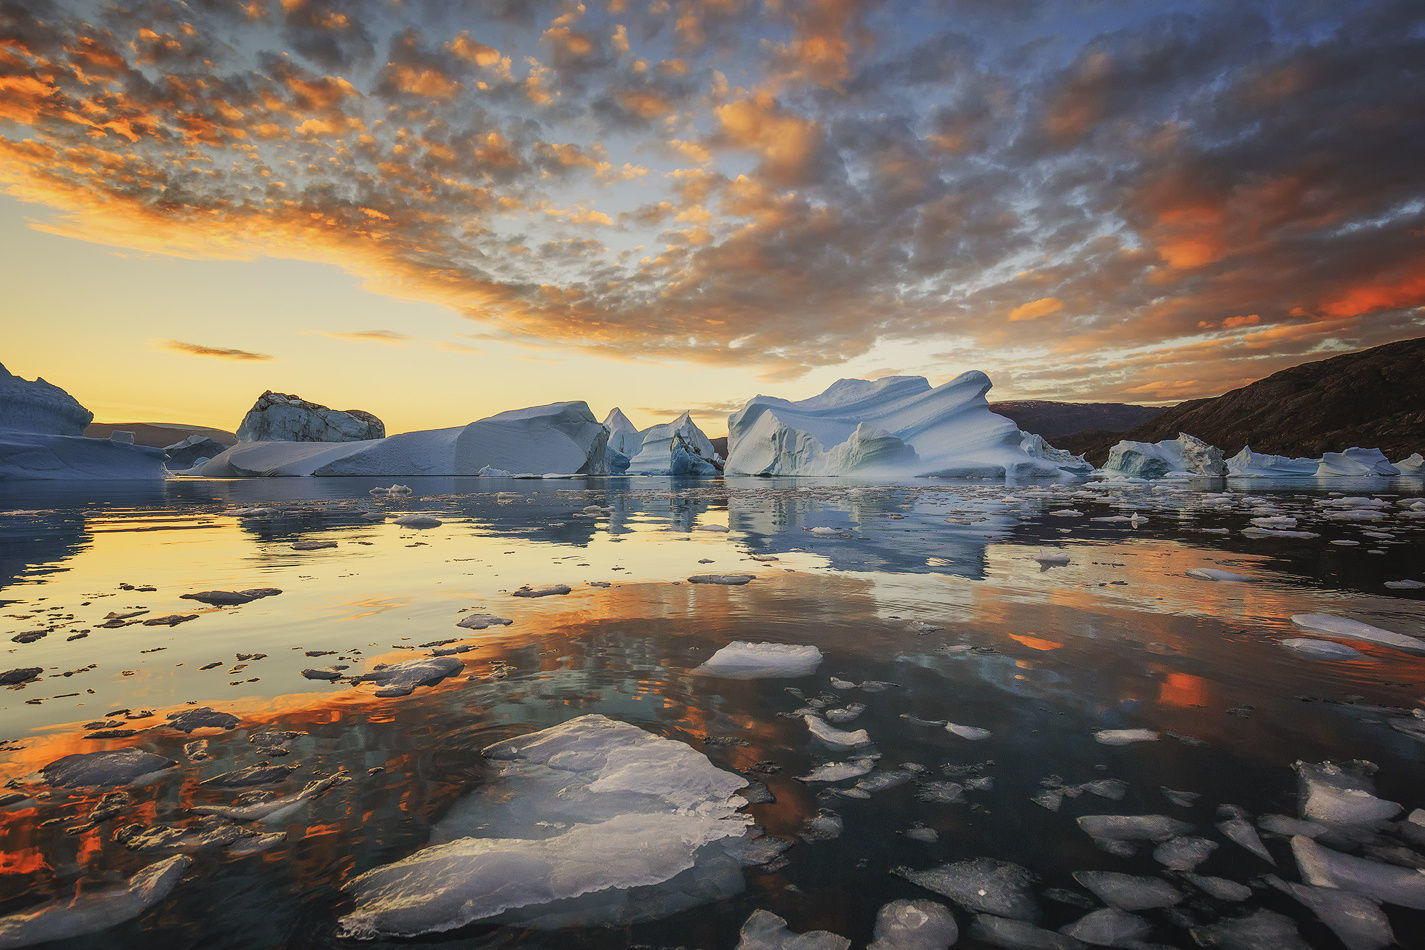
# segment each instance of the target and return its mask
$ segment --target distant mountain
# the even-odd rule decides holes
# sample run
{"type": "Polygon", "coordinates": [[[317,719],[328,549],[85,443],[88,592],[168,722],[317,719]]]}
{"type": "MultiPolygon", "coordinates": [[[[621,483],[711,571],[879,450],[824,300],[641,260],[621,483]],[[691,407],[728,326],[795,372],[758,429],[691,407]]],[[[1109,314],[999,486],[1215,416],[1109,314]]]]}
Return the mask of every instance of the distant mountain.
{"type": "Polygon", "coordinates": [[[1119,403],[1075,403],[1035,400],[990,403],[993,412],[1011,419],[1021,430],[1044,437],[1051,442],[1061,437],[1086,430],[1126,431],[1147,422],[1165,411],[1164,407],[1156,407],[1119,403]]]}
{"type": "Polygon", "coordinates": [[[722,436],[715,438],[711,438],[710,441],[716,453],[720,456],[725,459],[728,453],[728,436],[722,436]]]}
{"type": "Polygon", "coordinates": [[[1186,401],[1125,433],[1083,433],[1055,444],[1075,452],[1087,452],[1088,460],[1101,465],[1112,445],[1121,438],[1154,443],[1186,432],[1218,447],[1229,457],[1248,444],[1255,451],[1282,455],[1315,457],[1354,446],[1382,449],[1392,461],[1425,449],[1425,338],[1417,338],[1298,365],[1217,397],[1186,401]]]}
{"type": "Polygon", "coordinates": [[[214,428],[183,424],[161,423],[92,423],[83,431],[85,436],[97,438],[107,438],[115,431],[129,431],[134,433],[136,444],[163,448],[183,440],[194,434],[204,435],[226,446],[234,445],[237,441],[234,433],[214,428]]]}

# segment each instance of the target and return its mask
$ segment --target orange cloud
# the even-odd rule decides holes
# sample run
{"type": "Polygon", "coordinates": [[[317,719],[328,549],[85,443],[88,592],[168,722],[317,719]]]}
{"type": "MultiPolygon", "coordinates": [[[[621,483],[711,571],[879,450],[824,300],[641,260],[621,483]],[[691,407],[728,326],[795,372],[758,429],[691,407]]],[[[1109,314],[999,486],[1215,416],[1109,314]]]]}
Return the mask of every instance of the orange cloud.
{"type": "Polygon", "coordinates": [[[215,347],[171,339],[156,341],[156,346],[181,353],[239,361],[268,361],[274,358],[269,355],[235,348],[215,347]]]}
{"type": "Polygon", "coordinates": [[[1008,320],[1012,322],[1036,319],[1062,310],[1064,305],[1062,301],[1055,297],[1044,297],[1020,305],[1012,309],[1008,315],[1008,320]]]}

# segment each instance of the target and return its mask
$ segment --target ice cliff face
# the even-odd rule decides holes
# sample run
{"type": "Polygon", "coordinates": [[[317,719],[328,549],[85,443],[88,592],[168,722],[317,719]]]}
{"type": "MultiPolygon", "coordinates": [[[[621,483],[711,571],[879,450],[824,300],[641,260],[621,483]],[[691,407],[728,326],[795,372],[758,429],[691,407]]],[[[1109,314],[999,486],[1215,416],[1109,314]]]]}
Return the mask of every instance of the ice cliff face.
{"type": "Polygon", "coordinates": [[[1003,477],[1052,477],[1083,470],[1084,462],[1046,454],[1047,445],[1030,442],[1011,421],[990,411],[985,396],[992,384],[984,372],[972,371],[933,389],[924,377],[901,376],[874,380],[840,380],[818,396],[796,402],[759,395],[729,418],[728,475],[854,475],[866,477],[956,476],[1003,477]]]}
{"type": "Polygon", "coordinates": [[[1325,452],[1315,471],[1317,477],[1391,476],[1400,474],[1400,470],[1388,460],[1381,450],[1353,447],[1340,452],[1325,452]]]}
{"type": "Polygon", "coordinates": [[[1203,476],[1222,477],[1228,475],[1228,468],[1220,450],[1186,433],[1180,433],[1177,439],[1153,443],[1121,441],[1112,448],[1102,471],[1107,474],[1146,479],[1152,479],[1170,476],[1203,476]]]}
{"type": "Polygon", "coordinates": [[[336,410],[302,399],[298,396],[266,391],[259,398],[243,419],[236,433],[239,442],[351,442],[384,438],[385,428],[381,420],[370,413],[359,410],[336,410]]]}
{"type": "Polygon", "coordinates": [[[1247,445],[1238,454],[1227,460],[1228,474],[1233,477],[1253,478],[1276,477],[1295,477],[1315,475],[1318,465],[1318,460],[1306,458],[1295,458],[1254,452],[1247,445]]]}
{"type": "Polygon", "coordinates": [[[606,474],[607,431],[583,402],[566,402],[505,412],[464,426],[402,433],[381,439],[340,443],[264,441],[241,442],[219,454],[192,473],[210,477],[332,475],[406,476],[421,475],[471,476],[497,472],[517,474],[606,474]]]}
{"type": "Polygon", "coordinates": [[[10,373],[0,364],[0,430],[80,436],[93,419],[93,414],[64,390],[40,378],[29,381],[10,373]]]}

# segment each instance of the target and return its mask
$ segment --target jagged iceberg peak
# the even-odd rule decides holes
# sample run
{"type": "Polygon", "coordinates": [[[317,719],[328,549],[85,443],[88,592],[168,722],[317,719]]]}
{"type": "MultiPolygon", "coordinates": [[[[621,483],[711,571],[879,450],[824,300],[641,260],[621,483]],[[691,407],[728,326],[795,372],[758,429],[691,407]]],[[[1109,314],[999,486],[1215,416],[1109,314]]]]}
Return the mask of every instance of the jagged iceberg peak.
{"type": "Polygon", "coordinates": [[[713,475],[722,471],[722,459],[716,452],[709,438],[694,422],[689,411],[685,411],[673,421],[651,427],[641,432],[641,445],[631,457],[627,472],[631,474],[713,475]]]}
{"type": "Polygon", "coordinates": [[[726,471],[734,475],[852,475],[882,477],[907,477],[929,475],[995,477],[1053,477],[1082,470],[1082,464],[1049,455],[1032,442],[1026,449],[1025,436],[1010,420],[992,412],[985,397],[992,384],[985,373],[973,370],[935,388],[920,376],[901,376],[870,380],[840,379],[821,394],[799,401],[759,395],[729,418],[729,450],[726,471]]]}
{"type": "Polygon", "coordinates": [[[1226,462],[1229,475],[1236,477],[1254,478],[1263,477],[1290,477],[1309,476],[1315,474],[1320,460],[1305,458],[1297,458],[1254,452],[1248,445],[1226,462]]]}
{"type": "Polygon", "coordinates": [[[93,414],[63,389],[39,377],[32,381],[12,374],[0,363],[0,430],[5,430],[75,436],[81,436],[93,419],[93,414]]]}
{"type": "Polygon", "coordinates": [[[245,416],[236,433],[239,442],[350,442],[380,439],[386,436],[384,424],[378,417],[362,410],[336,410],[292,395],[269,391],[264,392],[245,416]]]}
{"type": "Polygon", "coordinates": [[[643,437],[640,431],[619,408],[615,406],[607,415],[602,423],[609,432],[608,447],[610,451],[622,457],[621,461],[611,458],[610,469],[620,472],[627,468],[628,460],[638,453],[642,445],[643,437]]]}

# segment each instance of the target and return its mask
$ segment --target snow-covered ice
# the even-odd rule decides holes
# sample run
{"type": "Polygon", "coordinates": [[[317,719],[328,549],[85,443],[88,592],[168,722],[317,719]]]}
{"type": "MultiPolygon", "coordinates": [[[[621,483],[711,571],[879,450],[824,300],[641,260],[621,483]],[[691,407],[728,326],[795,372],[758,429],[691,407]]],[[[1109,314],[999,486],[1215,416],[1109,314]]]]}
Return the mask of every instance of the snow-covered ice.
{"type": "Polygon", "coordinates": [[[729,418],[729,454],[725,468],[728,475],[848,475],[890,477],[949,475],[1003,478],[1052,477],[1081,470],[1081,462],[1068,465],[1055,457],[1038,457],[1024,448],[1024,434],[1009,420],[990,411],[985,395],[992,385],[985,374],[972,370],[934,389],[923,376],[901,376],[870,380],[842,379],[817,396],[798,401],[758,395],[729,418]]]}
{"type": "Polygon", "coordinates": [[[709,675],[739,679],[804,676],[814,672],[822,660],[822,653],[816,646],[789,644],[734,641],[717,651],[693,672],[709,675]]]}
{"type": "Polygon", "coordinates": [[[953,862],[921,871],[905,870],[897,872],[912,883],[948,898],[968,910],[1006,918],[1029,921],[1038,920],[1040,909],[1032,890],[1035,879],[1033,874],[1019,865],[985,857],[953,862]]]}

